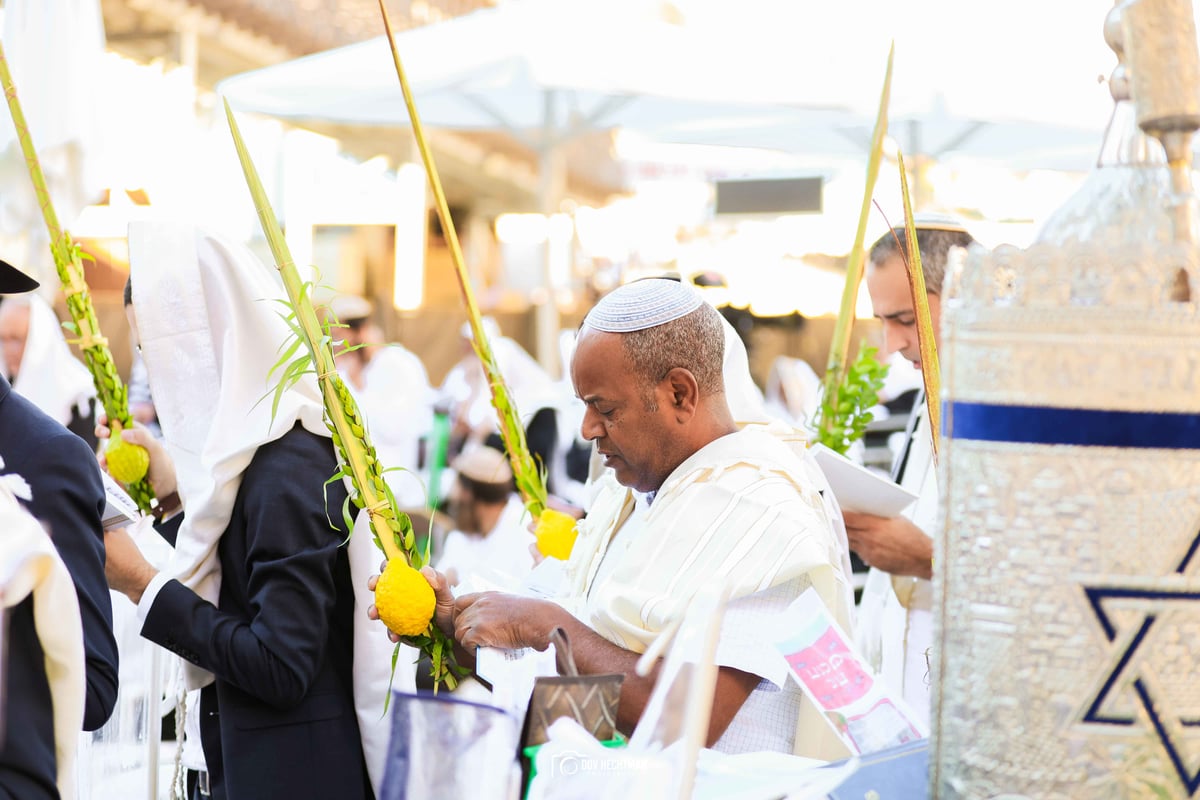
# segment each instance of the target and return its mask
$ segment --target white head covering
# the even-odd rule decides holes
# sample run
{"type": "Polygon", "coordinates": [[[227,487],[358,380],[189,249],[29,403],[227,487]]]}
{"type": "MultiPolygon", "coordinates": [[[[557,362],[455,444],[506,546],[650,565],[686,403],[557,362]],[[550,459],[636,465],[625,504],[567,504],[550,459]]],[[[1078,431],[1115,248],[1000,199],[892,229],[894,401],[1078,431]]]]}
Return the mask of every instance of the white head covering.
{"type": "Polygon", "coordinates": [[[771,420],[765,408],[762,394],[750,373],[748,354],[743,341],[731,324],[721,315],[724,333],[723,377],[727,402],[736,423],[740,425],[748,423],[765,423],[771,420]]]}
{"type": "Polygon", "coordinates": [[[809,425],[813,420],[818,407],[821,390],[820,378],[808,363],[802,359],[779,355],[773,363],[769,374],[765,395],[769,411],[777,416],[798,426],[809,425]]]}
{"type": "Polygon", "coordinates": [[[703,302],[696,291],[678,281],[667,279],[655,278],[635,281],[622,285],[605,296],[588,312],[583,324],[599,331],[615,333],[626,333],[648,329],[682,318],[699,308],[703,302]]]}
{"type": "MultiPolygon", "coordinates": [[[[502,336],[502,332],[498,323],[494,317],[488,315],[481,317],[481,325],[488,340],[493,343],[502,336]]],[[[471,339],[473,335],[473,331],[469,320],[462,323],[459,330],[460,336],[465,339],[471,339]]]]}
{"type": "MultiPolygon", "coordinates": [[[[300,422],[309,432],[327,436],[320,395],[314,377],[306,376],[284,393],[272,419],[271,398],[258,402],[270,389],[266,377],[290,331],[278,314],[280,307],[272,302],[285,296],[273,276],[248,249],[185,224],[154,222],[131,223],[129,237],[133,301],[141,349],[165,442],[175,463],[179,487],[187,512],[178,535],[172,574],[202,597],[216,604],[221,580],[217,545],[228,525],[243,475],[259,446],[278,439],[300,422]]],[[[212,679],[208,674],[191,667],[188,688],[198,688],[212,679]]]]}
{"type": "MultiPolygon", "coordinates": [[[[85,365],[73,355],[63,335],[61,325],[51,306],[37,294],[4,298],[4,304],[27,305],[29,309],[29,327],[20,369],[12,388],[48,415],[65,425],[71,421],[72,409],[78,408],[82,417],[87,415],[89,402],[96,394],[91,374],[85,365]]],[[[4,369],[6,378],[13,380],[7,372],[7,365],[0,362],[0,369],[4,369]]]]}

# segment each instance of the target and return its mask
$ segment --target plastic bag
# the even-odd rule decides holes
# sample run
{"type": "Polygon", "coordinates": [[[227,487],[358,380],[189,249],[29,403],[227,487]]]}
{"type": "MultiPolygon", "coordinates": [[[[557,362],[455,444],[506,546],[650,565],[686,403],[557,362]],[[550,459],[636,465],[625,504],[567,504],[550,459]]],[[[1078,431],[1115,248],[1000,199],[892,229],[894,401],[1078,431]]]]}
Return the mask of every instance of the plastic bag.
{"type": "Polygon", "coordinates": [[[520,728],[515,717],[496,707],[456,699],[444,694],[394,692],[392,700],[392,727],[384,778],[380,800],[422,800],[435,797],[469,797],[481,800],[509,800],[518,796],[520,788],[520,772],[516,759],[520,728]]]}

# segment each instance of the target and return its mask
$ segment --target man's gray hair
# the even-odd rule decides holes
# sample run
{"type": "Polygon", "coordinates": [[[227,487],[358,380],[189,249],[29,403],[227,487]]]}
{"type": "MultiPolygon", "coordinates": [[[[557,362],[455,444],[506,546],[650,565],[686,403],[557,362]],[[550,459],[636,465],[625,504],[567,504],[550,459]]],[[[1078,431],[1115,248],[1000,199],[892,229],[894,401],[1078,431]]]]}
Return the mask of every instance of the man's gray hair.
{"type": "MultiPolygon", "coordinates": [[[[950,230],[918,227],[916,234],[927,293],[940,295],[943,284],[950,250],[955,247],[970,247],[977,242],[966,230],[950,230]]],[[[869,252],[869,263],[876,267],[893,256],[907,257],[908,237],[905,227],[897,227],[887,232],[873,244],[869,252]]]]}
{"type": "Polygon", "coordinates": [[[724,330],[719,312],[707,303],[702,303],[697,309],[671,322],[637,331],[619,334],[622,338],[622,346],[634,372],[648,387],[656,385],[674,368],[685,368],[693,374],[702,395],[706,396],[724,393],[723,365],[724,351],[724,330]]]}

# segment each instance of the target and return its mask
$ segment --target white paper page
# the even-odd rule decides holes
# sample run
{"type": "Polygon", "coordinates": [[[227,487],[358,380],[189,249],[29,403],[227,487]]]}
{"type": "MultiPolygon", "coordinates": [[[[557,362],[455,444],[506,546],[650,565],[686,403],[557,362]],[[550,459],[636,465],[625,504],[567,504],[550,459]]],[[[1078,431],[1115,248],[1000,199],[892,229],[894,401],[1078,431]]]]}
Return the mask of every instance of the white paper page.
{"type": "Polygon", "coordinates": [[[885,517],[896,517],[917,499],[915,494],[822,445],[814,444],[810,450],[829,483],[840,506],[843,510],[867,513],[885,517]]]}
{"type": "Polygon", "coordinates": [[[492,685],[492,704],[516,716],[517,720],[524,720],[536,677],[557,675],[555,649],[552,645],[542,652],[529,648],[513,650],[485,647],[476,648],[476,675],[492,685]]]}

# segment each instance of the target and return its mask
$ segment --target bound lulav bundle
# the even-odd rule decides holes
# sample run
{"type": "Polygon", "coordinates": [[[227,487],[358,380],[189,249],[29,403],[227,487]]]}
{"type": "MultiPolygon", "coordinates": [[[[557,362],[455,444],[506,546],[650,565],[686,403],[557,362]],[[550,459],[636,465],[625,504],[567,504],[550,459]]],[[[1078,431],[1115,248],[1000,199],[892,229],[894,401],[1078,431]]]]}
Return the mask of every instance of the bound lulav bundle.
{"type": "MultiPolygon", "coordinates": [[[[385,467],[379,462],[365,423],[351,392],[335,369],[330,329],[319,322],[310,297],[311,283],[302,282],[231,110],[226,102],[227,117],[244,174],[263,229],[287,292],[287,313],[282,315],[295,337],[268,375],[281,374],[275,390],[275,406],[285,390],[306,375],[315,371],[322,394],[325,416],[341,466],[328,482],[349,478],[352,489],[342,513],[348,529],[354,527],[350,505],[367,510],[376,545],[386,554],[387,563],[376,590],[376,605],[386,626],[430,658],[435,688],[443,684],[452,690],[458,684],[459,670],[453,659],[452,643],[432,621],[435,605],[434,591],[418,570],[429,561],[429,551],[418,549],[409,515],[401,512],[384,478],[385,467]]],[[[391,661],[394,669],[399,648],[391,661]]]]}
{"type": "Polygon", "coordinates": [[[547,507],[548,494],[542,469],[535,461],[528,446],[520,416],[504,379],[482,323],[482,316],[476,304],[456,231],[435,165],[395,43],[389,16],[381,0],[379,4],[398,77],[418,148],[421,154],[434,197],[435,204],[455,269],[472,333],[472,343],[489,383],[501,437],[511,465],[515,483],[529,513],[537,522],[535,536],[541,554],[565,560],[569,557],[576,537],[575,518],[547,507]]]}

